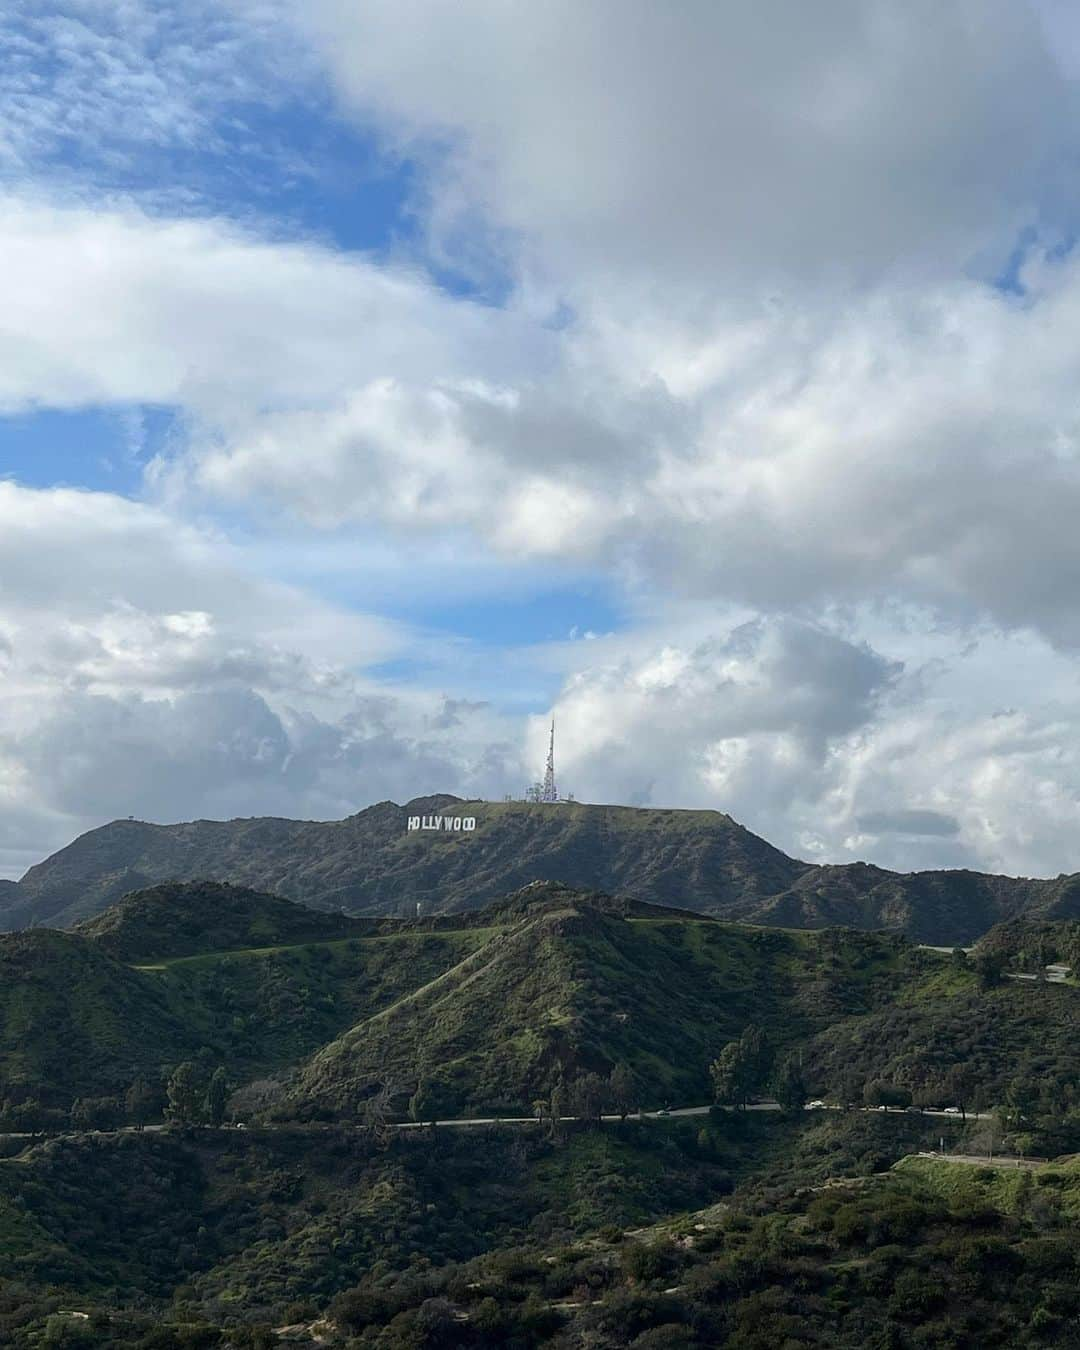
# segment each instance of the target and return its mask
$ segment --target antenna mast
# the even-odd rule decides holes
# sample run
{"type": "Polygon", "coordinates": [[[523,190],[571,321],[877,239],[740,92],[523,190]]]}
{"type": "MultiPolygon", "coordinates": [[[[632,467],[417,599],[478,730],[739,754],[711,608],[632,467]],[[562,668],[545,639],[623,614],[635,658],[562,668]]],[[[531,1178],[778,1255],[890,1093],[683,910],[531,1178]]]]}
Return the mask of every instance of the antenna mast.
{"type": "Polygon", "coordinates": [[[551,726],[549,750],[541,796],[541,801],[545,803],[557,803],[559,799],[555,779],[554,756],[555,723],[553,719],[551,726]]]}

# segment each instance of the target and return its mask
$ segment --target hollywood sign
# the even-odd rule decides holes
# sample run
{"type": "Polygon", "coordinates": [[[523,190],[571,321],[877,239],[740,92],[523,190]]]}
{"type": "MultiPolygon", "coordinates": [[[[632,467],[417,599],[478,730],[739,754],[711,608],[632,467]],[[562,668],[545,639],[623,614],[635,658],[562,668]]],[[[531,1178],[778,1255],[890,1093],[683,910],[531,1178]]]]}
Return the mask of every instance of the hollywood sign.
{"type": "Polygon", "coordinates": [[[476,829],[476,818],[471,816],[433,816],[409,816],[408,821],[408,830],[439,830],[457,832],[470,832],[476,829]]]}

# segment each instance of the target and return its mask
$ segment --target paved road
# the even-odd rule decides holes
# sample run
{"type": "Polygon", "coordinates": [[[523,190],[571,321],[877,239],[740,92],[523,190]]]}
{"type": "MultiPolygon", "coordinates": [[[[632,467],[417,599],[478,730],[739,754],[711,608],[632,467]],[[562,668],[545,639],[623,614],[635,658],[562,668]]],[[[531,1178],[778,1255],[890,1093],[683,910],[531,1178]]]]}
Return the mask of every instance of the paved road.
{"type": "MultiPolygon", "coordinates": [[[[504,1116],[500,1117],[442,1119],[435,1121],[389,1123],[389,1128],[405,1131],[427,1128],[434,1123],[440,1128],[468,1128],[498,1125],[531,1126],[539,1123],[535,1116],[504,1116]]],[[[629,1113],[627,1119],[634,1120],[707,1116],[714,1107],[707,1105],[629,1113]]],[[[114,1130],[63,1131],[59,1136],[28,1132],[0,1132],[0,1139],[43,1139],[47,1137],[69,1137],[75,1134],[95,1135],[117,1133],[138,1132],[138,1126],[124,1126],[114,1130]]],[[[963,1119],[959,1113],[929,1109],[918,1113],[897,1109],[886,1112],[882,1108],[860,1107],[854,1109],[864,1112],[894,1115],[917,1114],[924,1117],[940,1117],[946,1120],[959,1122],[963,1119]]],[[[775,1112],[782,1109],[778,1102],[769,1100],[749,1104],[745,1109],[751,1112],[775,1112]]],[[[150,1133],[163,1131],[169,1127],[165,1122],[143,1126],[143,1132],[150,1133]]],[[[967,1121],[992,1119],[992,1113],[967,1112],[967,1121]]],[[[295,1129],[295,1124],[284,1124],[253,1127],[259,1129],[295,1129]]],[[[600,1118],[605,1122],[618,1122],[624,1118],[617,1114],[605,1114],[600,1118]]],[[[844,1108],[832,1104],[821,1107],[804,1109],[839,1111],[844,1108]]],[[[560,1123],[573,1123],[581,1119],[573,1116],[560,1116],[560,1123]]],[[[222,1126],[229,1131],[238,1127],[222,1126]]]]}
{"type": "MultiPolygon", "coordinates": [[[[440,1128],[466,1128],[476,1126],[507,1125],[533,1125],[538,1123],[534,1116],[523,1117],[463,1118],[430,1122],[404,1122],[393,1127],[404,1130],[427,1128],[433,1123],[440,1128]]],[[[707,1116],[713,1108],[710,1104],[690,1107],[629,1113],[627,1120],[707,1116]]],[[[961,1122],[962,1115],[944,1110],[928,1109],[917,1113],[894,1109],[886,1113],[882,1108],[860,1107],[855,1110],[877,1114],[916,1114],[926,1117],[940,1117],[946,1120],[961,1122]]],[[[777,1101],[763,1101],[747,1105],[746,1110],[754,1112],[776,1112],[782,1109],[777,1101]]],[[[979,1113],[968,1111],[967,1121],[992,1119],[992,1112],[979,1113]]],[[[617,1114],[605,1114],[600,1118],[606,1122],[616,1122],[623,1118],[617,1114]]],[[[835,1104],[823,1107],[806,1109],[839,1111],[843,1109],[835,1104]]],[[[572,1116],[561,1116],[560,1123],[572,1123],[580,1118],[572,1116]]],[[[730,1111],[736,1108],[724,1107],[730,1111]]]]}
{"type": "Polygon", "coordinates": [[[922,1151],[917,1156],[943,1161],[998,1168],[1005,1170],[1034,1170],[1048,1165],[1052,1160],[1041,1158],[1022,1158],[1003,1155],[991,1157],[976,1155],[950,1154],[922,1151]]]}
{"type": "MultiPolygon", "coordinates": [[[[1045,983],[1068,983],[1072,967],[1058,963],[1054,963],[1045,966],[1045,983]]],[[[1005,978],[1012,980],[1026,982],[1036,982],[1039,977],[1035,974],[1006,972],[1005,978]]],[[[920,949],[929,950],[944,954],[949,954],[957,948],[942,946],[937,946],[930,944],[918,944],[920,949]]],[[[960,949],[969,954],[974,951],[975,947],[964,947],[960,949]]]]}
{"type": "MultiPolygon", "coordinates": [[[[540,1123],[535,1116],[521,1117],[504,1116],[487,1118],[462,1118],[429,1122],[402,1122],[393,1127],[404,1130],[424,1128],[435,1122],[440,1128],[449,1127],[454,1128],[497,1125],[533,1125],[540,1123]]],[[[709,1105],[629,1113],[625,1119],[635,1120],[674,1117],[690,1117],[707,1115],[711,1109],[709,1105]]],[[[747,1109],[754,1111],[772,1111],[781,1109],[775,1101],[751,1104],[747,1109]]],[[[607,1122],[618,1122],[624,1118],[618,1114],[603,1114],[601,1120],[607,1122]]],[[[573,1123],[581,1118],[569,1115],[560,1117],[560,1123],[573,1123]]]]}

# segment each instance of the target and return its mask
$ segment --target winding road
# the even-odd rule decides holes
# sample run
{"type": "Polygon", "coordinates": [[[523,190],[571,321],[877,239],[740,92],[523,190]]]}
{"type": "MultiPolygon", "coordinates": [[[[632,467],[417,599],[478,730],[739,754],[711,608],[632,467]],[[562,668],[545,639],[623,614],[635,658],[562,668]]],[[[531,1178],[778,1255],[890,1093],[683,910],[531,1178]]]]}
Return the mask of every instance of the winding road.
{"type": "MultiPolygon", "coordinates": [[[[421,1121],[387,1122],[387,1129],[408,1131],[432,1128],[466,1128],[498,1126],[533,1126],[543,1123],[534,1116],[518,1116],[474,1117],[421,1121]]],[[[64,1131],[54,1134],[43,1132],[0,1132],[0,1140],[8,1139],[25,1140],[140,1132],[140,1126],[126,1125],[113,1130],[92,1129],[79,1131],[64,1131]]],[[[626,1120],[682,1118],[707,1116],[714,1106],[707,1104],[694,1106],[626,1113],[626,1120]]],[[[915,1115],[922,1117],[938,1117],[961,1124],[963,1117],[955,1112],[935,1109],[917,1110],[897,1108],[888,1110],[878,1107],[858,1107],[852,1109],[870,1114],[915,1115]]],[[[748,1104],[744,1110],[751,1112],[779,1112],[782,1108],[774,1099],[748,1104]]],[[[284,1122],[251,1127],[259,1131],[297,1129],[297,1123],[284,1122]]],[[[160,1122],[141,1127],[141,1132],[150,1133],[160,1132],[170,1128],[169,1122],[160,1122]]],[[[968,1111],[966,1121],[992,1119],[992,1113],[968,1111]]],[[[843,1111],[839,1105],[828,1104],[821,1107],[805,1107],[806,1111],[843,1111]]],[[[619,1122],[625,1117],[613,1112],[600,1116],[601,1122],[619,1122]]],[[[575,1123],[585,1118],[567,1115],[559,1118],[560,1123],[575,1123]]],[[[248,1127],[234,1124],[216,1127],[230,1132],[248,1127]]],[[[722,1110],[735,1111],[736,1107],[722,1106],[722,1110]]],[[[200,1129],[216,1128],[201,1124],[200,1129]]]]}

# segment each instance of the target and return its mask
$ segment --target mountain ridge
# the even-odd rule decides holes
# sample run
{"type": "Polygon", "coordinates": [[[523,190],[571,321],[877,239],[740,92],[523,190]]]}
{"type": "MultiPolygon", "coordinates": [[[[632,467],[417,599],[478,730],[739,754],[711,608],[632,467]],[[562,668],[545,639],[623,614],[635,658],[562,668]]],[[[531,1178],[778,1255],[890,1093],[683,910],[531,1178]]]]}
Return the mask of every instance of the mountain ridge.
{"type": "Polygon", "coordinates": [[[320,909],[364,916],[410,916],[475,909],[540,879],[765,926],[886,928],[937,945],[968,945],[996,924],[1018,917],[1056,919],[1080,917],[1080,877],[1020,878],[957,870],[896,873],[867,863],[813,864],[791,858],[720,811],[572,803],[550,805],[465,799],[434,793],[405,803],[382,801],[340,821],[300,821],[268,816],[164,825],[120,819],[83,834],[0,891],[0,929],[15,930],[41,923],[64,927],[93,917],[128,893],[172,881],[232,883],[320,909]],[[476,830],[409,829],[409,818],[436,816],[447,808],[476,818],[476,830]]]}

